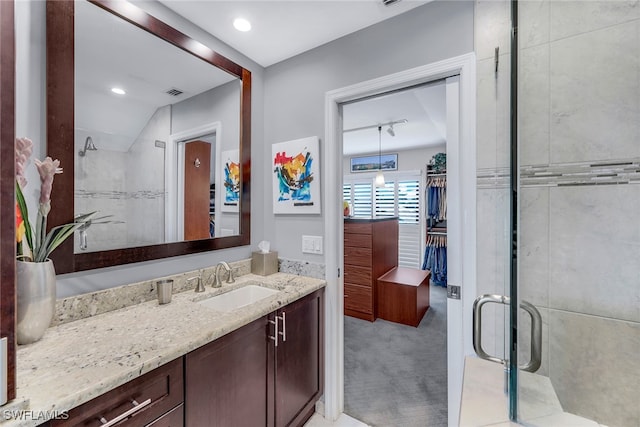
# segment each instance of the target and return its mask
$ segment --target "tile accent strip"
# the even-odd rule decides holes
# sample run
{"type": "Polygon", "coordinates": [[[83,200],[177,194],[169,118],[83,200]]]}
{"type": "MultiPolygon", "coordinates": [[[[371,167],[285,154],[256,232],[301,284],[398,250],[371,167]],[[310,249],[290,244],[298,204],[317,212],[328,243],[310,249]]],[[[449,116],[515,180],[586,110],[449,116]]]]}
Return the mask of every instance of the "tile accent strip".
{"type": "MultiPolygon", "coordinates": [[[[563,163],[543,165],[526,165],[520,167],[520,187],[548,187],[608,185],[640,184],[640,158],[628,159],[571,163],[563,163]]],[[[509,168],[496,168],[492,169],[477,169],[477,188],[508,188],[510,183],[509,168]]]]}
{"type": "Polygon", "coordinates": [[[548,165],[539,165],[521,166],[520,171],[521,187],[560,186],[616,185],[625,184],[640,184],[640,158],[630,159],[585,162],[575,163],[564,163],[548,165]]]}
{"type": "Polygon", "coordinates": [[[510,184],[510,170],[507,166],[506,168],[495,168],[477,169],[477,188],[485,189],[502,188],[509,188],[510,184]]]}

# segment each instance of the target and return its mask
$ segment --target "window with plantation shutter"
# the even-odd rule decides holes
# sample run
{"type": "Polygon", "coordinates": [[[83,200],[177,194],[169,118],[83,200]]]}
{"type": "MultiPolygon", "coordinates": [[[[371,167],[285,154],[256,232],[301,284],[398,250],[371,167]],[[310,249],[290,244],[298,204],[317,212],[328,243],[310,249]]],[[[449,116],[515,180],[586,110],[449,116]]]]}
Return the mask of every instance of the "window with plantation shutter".
{"type": "Polygon", "coordinates": [[[398,181],[397,201],[399,221],[400,223],[411,224],[419,224],[420,220],[420,181],[416,179],[412,180],[398,181]]]}
{"type": "Polygon", "coordinates": [[[375,187],[375,218],[393,217],[396,216],[396,201],[395,182],[386,182],[384,187],[375,187]]]}
{"type": "Polygon", "coordinates": [[[353,202],[353,216],[357,217],[372,218],[372,185],[369,181],[364,183],[354,183],[353,186],[354,201],[353,202]]]}

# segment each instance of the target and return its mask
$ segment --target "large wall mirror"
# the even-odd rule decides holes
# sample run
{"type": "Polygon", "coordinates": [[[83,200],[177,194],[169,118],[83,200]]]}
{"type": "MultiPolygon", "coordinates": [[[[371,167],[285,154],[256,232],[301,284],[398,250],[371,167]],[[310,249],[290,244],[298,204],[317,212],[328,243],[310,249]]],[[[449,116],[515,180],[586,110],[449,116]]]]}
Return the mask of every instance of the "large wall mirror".
{"type": "Polygon", "coordinates": [[[65,223],[80,214],[98,211],[91,222],[81,229],[54,255],[58,273],[70,272],[249,244],[250,204],[250,72],[125,1],[47,1],[47,154],[60,160],[65,172],[56,179],[49,225],[65,223]]]}

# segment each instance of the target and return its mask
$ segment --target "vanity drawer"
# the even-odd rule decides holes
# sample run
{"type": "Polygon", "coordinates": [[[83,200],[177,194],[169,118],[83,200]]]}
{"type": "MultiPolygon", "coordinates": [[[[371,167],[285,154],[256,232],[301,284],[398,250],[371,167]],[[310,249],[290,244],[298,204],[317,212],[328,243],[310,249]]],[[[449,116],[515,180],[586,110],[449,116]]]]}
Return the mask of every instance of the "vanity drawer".
{"type": "Polygon", "coordinates": [[[144,427],[182,403],[184,399],[183,359],[179,358],[96,398],[84,404],[69,411],[69,417],[65,420],[60,419],[51,421],[51,426],[83,426],[100,427],[103,423],[99,420],[103,418],[108,422],[134,408],[133,400],[144,407],[134,413],[124,420],[114,424],[120,427],[144,427]],[[150,399],[150,403],[144,403],[150,399]]]}

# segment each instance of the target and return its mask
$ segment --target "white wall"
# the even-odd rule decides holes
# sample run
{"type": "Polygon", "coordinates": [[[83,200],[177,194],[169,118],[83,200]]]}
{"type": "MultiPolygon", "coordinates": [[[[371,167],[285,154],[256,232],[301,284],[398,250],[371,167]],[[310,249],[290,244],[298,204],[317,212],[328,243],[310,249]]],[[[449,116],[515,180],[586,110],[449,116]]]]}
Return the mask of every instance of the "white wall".
{"type": "MultiPolygon", "coordinates": [[[[271,154],[271,144],[316,135],[321,138],[321,173],[334,166],[327,164],[323,142],[324,130],[324,96],[327,91],[347,86],[355,83],[470,52],[473,48],[473,2],[462,1],[446,2],[436,1],[414,9],[406,13],[337,40],[267,68],[265,76],[265,143],[263,154],[266,164],[271,154]]],[[[273,242],[272,246],[281,257],[323,263],[324,255],[301,254],[301,235],[324,235],[324,211],[319,215],[272,215],[272,198],[266,197],[263,215],[265,238],[273,242]]],[[[268,167],[262,175],[265,182],[271,183],[271,171],[268,167]]],[[[325,252],[333,249],[324,247],[325,252]]]]}
{"type": "MultiPolygon", "coordinates": [[[[235,248],[102,269],[68,274],[58,276],[58,297],[115,286],[212,265],[221,260],[231,261],[250,257],[251,248],[256,248],[259,241],[263,239],[263,221],[261,216],[265,189],[264,179],[260,179],[264,174],[264,166],[260,160],[264,154],[263,133],[263,73],[263,68],[230,47],[157,2],[142,2],[138,4],[157,17],[246,68],[252,72],[252,154],[257,161],[252,162],[252,174],[256,177],[252,181],[252,199],[251,246],[235,248]]],[[[27,136],[35,141],[34,158],[42,158],[46,149],[45,81],[46,77],[45,48],[45,1],[17,1],[16,6],[17,81],[16,86],[16,135],[27,136]]],[[[32,185],[25,190],[35,219],[35,206],[37,198],[38,177],[32,165],[27,176],[32,185]]],[[[57,188],[54,181],[54,193],[57,188]]]]}

